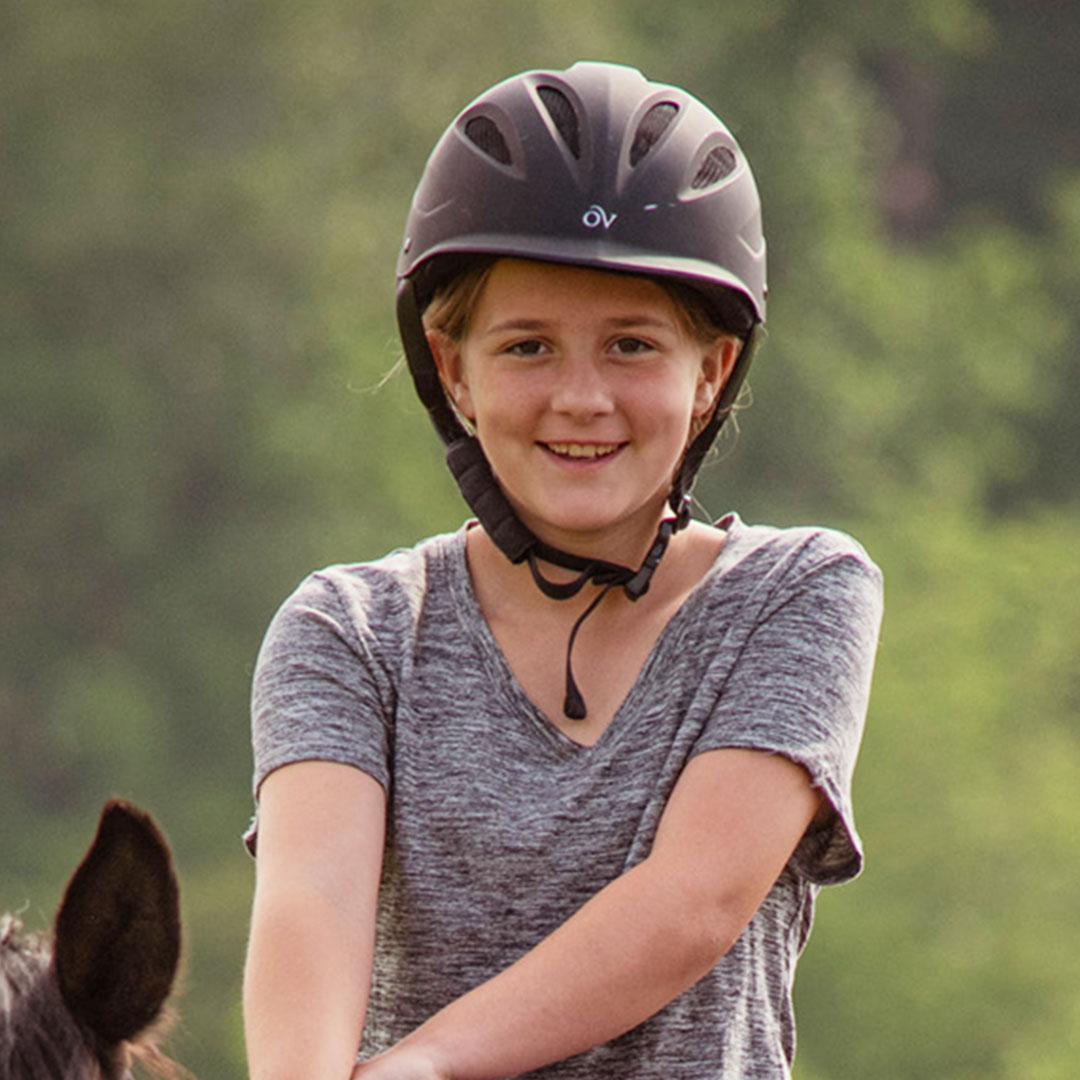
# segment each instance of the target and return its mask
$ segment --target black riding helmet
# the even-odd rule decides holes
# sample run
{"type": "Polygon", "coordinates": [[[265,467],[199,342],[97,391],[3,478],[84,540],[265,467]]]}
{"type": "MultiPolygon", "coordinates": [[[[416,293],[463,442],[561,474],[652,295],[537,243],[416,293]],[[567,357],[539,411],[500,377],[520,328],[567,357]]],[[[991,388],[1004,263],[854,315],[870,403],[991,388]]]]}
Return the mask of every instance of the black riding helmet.
{"type": "MultiPolygon", "coordinates": [[[[644,594],[672,533],[689,523],[689,494],[695,474],[730,411],[752,357],[755,333],[765,316],[765,253],[759,195],[747,160],[726,126],[696,98],[676,87],[649,82],[635,69],[614,64],[581,62],[562,72],[534,71],[514,76],[483,93],[453,121],[433,150],[413,199],[397,269],[397,316],[406,356],[417,391],[447,448],[447,461],[465,498],[493,541],[514,563],[528,561],[537,585],[554,599],[574,596],[586,582],[622,587],[632,600],[644,594]],[[668,498],[675,517],[665,519],[642,566],[636,569],[555,549],[539,540],[518,518],[498,484],[475,436],[464,427],[442,388],[420,316],[440,286],[461,272],[476,255],[534,259],[677,280],[699,292],[718,324],[743,339],[743,348],[711,419],[687,449],[668,498]],[[578,579],[557,585],[540,574],[539,560],[577,571],[578,579]]],[[[567,716],[585,715],[567,657],[567,716]]]]}

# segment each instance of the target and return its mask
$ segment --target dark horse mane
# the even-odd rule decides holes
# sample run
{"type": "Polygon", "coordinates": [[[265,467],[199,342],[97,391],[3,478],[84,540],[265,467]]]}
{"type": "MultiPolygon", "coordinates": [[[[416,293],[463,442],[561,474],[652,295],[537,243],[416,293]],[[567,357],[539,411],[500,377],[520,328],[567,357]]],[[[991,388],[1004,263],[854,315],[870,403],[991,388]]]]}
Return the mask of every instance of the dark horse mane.
{"type": "Polygon", "coordinates": [[[51,936],[25,933],[17,916],[0,916],[0,1080],[124,1080],[133,1056],[162,1078],[178,1078],[186,1074],[159,1050],[156,1035],[167,1020],[166,1002],[176,979],[180,953],[180,924],[177,882],[167,844],[149,816],[129,804],[114,799],[105,805],[94,840],[65,890],[51,936]]]}

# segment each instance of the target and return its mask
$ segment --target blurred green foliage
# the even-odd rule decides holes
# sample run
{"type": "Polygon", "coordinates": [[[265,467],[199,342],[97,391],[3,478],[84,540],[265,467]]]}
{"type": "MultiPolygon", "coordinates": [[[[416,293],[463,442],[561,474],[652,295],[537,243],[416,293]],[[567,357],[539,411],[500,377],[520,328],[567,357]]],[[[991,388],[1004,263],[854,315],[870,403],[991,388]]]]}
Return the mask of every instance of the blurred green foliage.
{"type": "Polygon", "coordinates": [[[889,609],[856,798],[870,859],[862,881],[826,895],[799,984],[801,1080],[1058,1080],[1080,1061],[1080,986],[1071,971],[1080,940],[1074,902],[1080,885],[1080,685],[1077,313],[1080,269],[1080,15],[1074,4],[1012,0],[810,0],[503,2],[164,0],[157,4],[14,0],[1,12],[0,303],[4,328],[0,388],[0,907],[28,906],[25,922],[44,925],[106,795],[125,794],[155,812],[176,848],[190,950],[176,1055],[203,1077],[242,1077],[239,986],[252,869],[237,840],[250,811],[246,692],[261,633],[276,604],[311,567],[367,557],[457,524],[464,512],[406,377],[384,378],[397,362],[391,276],[406,205],[428,149],[455,111],[489,83],[523,68],[614,58],[690,87],[728,119],[754,162],[765,204],[771,261],[770,336],[751,376],[754,402],[697,489],[708,513],[738,508],[746,519],[840,523],[863,539],[886,571],[889,609]]]}

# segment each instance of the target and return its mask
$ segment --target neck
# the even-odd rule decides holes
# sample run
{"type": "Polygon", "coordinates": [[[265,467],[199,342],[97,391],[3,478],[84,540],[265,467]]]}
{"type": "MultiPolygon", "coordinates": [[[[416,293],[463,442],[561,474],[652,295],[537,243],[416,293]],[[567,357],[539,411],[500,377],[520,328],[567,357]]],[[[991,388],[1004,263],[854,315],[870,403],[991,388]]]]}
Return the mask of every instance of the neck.
{"type": "Polygon", "coordinates": [[[622,564],[607,558],[549,548],[546,540],[540,540],[523,558],[511,560],[482,526],[473,530],[470,551],[481,558],[484,565],[483,574],[502,579],[504,588],[515,591],[526,602],[543,598],[558,601],[568,601],[582,594],[588,596],[595,591],[590,586],[606,590],[614,587],[634,603],[648,592],[665,553],[678,532],[689,522],[669,516],[661,520],[644,555],[622,564]]]}
{"type": "Polygon", "coordinates": [[[653,549],[662,521],[671,515],[665,503],[661,501],[639,512],[631,519],[606,528],[585,531],[554,528],[546,523],[536,521],[518,507],[513,507],[519,518],[541,545],[537,553],[545,576],[555,581],[570,581],[580,572],[573,561],[606,563],[636,571],[653,549]],[[569,563],[556,557],[549,558],[545,548],[571,557],[569,563]]]}

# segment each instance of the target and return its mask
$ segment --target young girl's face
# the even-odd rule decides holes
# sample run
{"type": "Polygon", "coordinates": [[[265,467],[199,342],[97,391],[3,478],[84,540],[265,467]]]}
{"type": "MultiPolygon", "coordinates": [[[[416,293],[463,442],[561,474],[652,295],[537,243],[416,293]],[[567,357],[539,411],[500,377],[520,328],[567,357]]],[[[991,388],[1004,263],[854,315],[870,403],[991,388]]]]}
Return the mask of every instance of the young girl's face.
{"type": "Polygon", "coordinates": [[[657,284],[645,278],[548,263],[503,259],[494,266],[472,312],[464,338],[456,344],[436,331],[428,336],[444,382],[461,412],[469,419],[501,485],[523,522],[542,540],[588,554],[593,547],[607,558],[638,559],[652,538],[695,420],[708,415],[738,350],[734,339],[723,337],[707,343],[694,337],[672,298],[657,284]]]}

